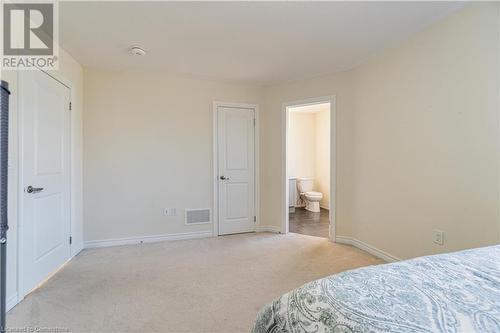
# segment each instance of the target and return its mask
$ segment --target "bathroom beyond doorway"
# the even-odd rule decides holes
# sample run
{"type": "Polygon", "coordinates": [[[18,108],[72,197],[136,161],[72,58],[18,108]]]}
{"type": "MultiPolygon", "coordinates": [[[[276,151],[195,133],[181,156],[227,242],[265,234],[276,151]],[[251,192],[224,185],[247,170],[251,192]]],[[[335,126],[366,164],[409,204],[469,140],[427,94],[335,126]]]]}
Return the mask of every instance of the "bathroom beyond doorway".
{"type": "Polygon", "coordinates": [[[334,145],[333,134],[334,125],[333,98],[324,98],[300,102],[290,103],[284,107],[285,141],[285,184],[286,190],[285,194],[286,206],[285,231],[293,232],[313,236],[334,239],[334,230],[330,226],[330,221],[334,221],[334,196],[332,195],[334,187],[331,180],[335,179],[333,175],[334,145]]]}

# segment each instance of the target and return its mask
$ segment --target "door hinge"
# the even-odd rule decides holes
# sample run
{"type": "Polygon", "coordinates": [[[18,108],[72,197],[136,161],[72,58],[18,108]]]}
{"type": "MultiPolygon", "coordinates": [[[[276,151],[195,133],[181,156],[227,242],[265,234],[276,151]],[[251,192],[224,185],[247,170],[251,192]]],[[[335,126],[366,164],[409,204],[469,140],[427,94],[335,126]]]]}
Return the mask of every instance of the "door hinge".
{"type": "Polygon", "coordinates": [[[256,216],[254,216],[254,222],[258,221],[256,220],[256,216]]]}
{"type": "Polygon", "coordinates": [[[69,243],[71,246],[72,242],[72,236],[70,236],[69,239],[69,243]]]}
{"type": "Polygon", "coordinates": [[[256,118],[254,118],[253,120],[254,128],[256,125],[256,118]]]}
{"type": "Polygon", "coordinates": [[[73,110],[72,109],[72,104],[73,103],[69,102],[69,111],[73,110]]]}

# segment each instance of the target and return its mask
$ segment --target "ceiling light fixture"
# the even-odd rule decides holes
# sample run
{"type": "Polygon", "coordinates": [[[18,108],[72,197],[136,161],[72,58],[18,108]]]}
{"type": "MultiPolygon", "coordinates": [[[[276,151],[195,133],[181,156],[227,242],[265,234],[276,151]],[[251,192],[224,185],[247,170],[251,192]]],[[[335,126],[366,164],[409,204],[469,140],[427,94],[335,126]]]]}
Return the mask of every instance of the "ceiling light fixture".
{"type": "Polygon", "coordinates": [[[131,54],[138,56],[142,56],[146,55],[146,50],[145,50],[142,48],[137,46],[133,46],[131,49],[131,54]]]}

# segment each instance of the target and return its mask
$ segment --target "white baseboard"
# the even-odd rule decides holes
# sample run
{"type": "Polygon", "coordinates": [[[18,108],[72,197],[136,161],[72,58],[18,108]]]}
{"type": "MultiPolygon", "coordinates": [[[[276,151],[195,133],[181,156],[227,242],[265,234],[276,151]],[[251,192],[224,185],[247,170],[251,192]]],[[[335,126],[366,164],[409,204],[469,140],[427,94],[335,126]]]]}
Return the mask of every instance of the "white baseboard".
{"type": "Polygon", "coordinates": [[[16,293],[6,300],[6,311],[8,311],[14,307],[14,306],[18,304],[18,296],[17,291],[16,293]]]}
{"type": "Polygon", "coordinates": [[[352,245],[373,255],[387,262],[393,262],[400,261],[401,259],[375,247],[359,240],[351,237],[341,236],[336,236],[335,242],[342,244],[352,245]]]}
{"type": "Polygon", "coordinates": [[[200,232],[192,232],[171,234],[155,235],[148,236],[132,237],[112,239],[97,240],[91,241],[87,241],[83,244],[85,249],[94,248],[133,244],[148,243],[159,242],[163,241],[184,240],[191,239],[212,237],[213,235],[212,231],[204,231],[200,232]]]}
{"type": "Polygon", "coordinates": [[[71,248],[71,254],[72,258],[79,254],[84,248],[84,244],[83,241],[82,241],[77,244],[75,244],[75,246],[71,248]]]}
{"type": "Polygon", "coordinates": [[[281,229],[279,227],[275,226],[257,226],[256,228],[256,232],[265,232],[280,233],[281,231],[281,229]]]}

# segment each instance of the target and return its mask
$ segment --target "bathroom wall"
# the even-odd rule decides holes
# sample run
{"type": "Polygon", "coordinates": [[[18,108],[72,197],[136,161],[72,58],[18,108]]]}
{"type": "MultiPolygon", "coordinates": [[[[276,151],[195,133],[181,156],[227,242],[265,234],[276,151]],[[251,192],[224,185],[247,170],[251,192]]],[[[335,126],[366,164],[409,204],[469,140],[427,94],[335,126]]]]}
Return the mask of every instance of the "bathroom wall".
{"type": "Polygon", "coordinates": [[[315,159],[316,155],[315,148],[316,141],[315,138],[316,126],[315,115],[311,113],[293,112],[289,112],[289,119],[288,154],[288,164],[289,176],[298,178],[303,177],[315,177],[315,159]]]}
{"type": "Polygon", "coordinates": [[[315,157],[315,189],[323,194],[323,197],[319,205],[324,208],[329,209],[330,195],[330,114],[329,105],[323,105],[321,111],[315,113],[316,132],[315,139],[316,156],[315,157]]]}
{"type": "Polygon", "coordinates": [[[320,204],[324,208],[329,209],[330,155],[330,142],[329,129],[330,115],[329,104],[324,104],[320,105],[309,106],[290,109],[289,115],[288,140],[288,169],[289,177],[304,178],[314,178],[314,190],[323,193],[323,198],[320,204]]]}

